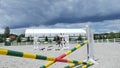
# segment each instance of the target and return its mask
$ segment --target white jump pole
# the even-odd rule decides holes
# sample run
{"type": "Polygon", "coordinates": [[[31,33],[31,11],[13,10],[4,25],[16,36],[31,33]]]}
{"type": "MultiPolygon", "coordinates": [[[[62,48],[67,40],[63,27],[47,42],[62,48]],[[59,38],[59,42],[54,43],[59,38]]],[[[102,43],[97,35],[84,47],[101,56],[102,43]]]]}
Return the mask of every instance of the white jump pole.
{"type": "Polygon", "coordinates": [[[39,46],[38,41],[38,37],[34,37],[34,50],[38,49],[38,44],[39,46]]]}
{"type": "Polygon", "coordinates": [[[90,25],[86,25],[86,32],[88,41],[87,50],[87,60],[90,61],[94,63],[96,63],[94,60],[94,56],[93,43],[93,33],[89,26],[90,25]]]}
{"type": "Polygon", "coordinates": [[[62,49],[69,49],[69,35],[68,34],[64,34],[63,36],[64,40],[63,40],[65,44],[64,44],[62,49]]]}

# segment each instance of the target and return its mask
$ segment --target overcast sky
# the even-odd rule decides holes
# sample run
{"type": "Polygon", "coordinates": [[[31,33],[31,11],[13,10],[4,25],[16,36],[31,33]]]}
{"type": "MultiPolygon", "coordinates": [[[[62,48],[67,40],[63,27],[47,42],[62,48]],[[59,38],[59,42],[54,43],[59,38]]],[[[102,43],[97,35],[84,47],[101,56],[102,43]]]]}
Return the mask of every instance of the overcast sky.
{"type": "Polygon", "coordinates": [[[0,0],[0,33],[3,33],[4,31],[3,29],[7,26],[9,26],[11,28],[11,32],[14,33],[24,33],[25,29],[28,28],[81,28],[79,27],[86,25],[88,22],[91,26],[91,29],[92,27],[95,31],[96,32],[105,32],[120,31],[120,0],[83,0],[0,0]]]}

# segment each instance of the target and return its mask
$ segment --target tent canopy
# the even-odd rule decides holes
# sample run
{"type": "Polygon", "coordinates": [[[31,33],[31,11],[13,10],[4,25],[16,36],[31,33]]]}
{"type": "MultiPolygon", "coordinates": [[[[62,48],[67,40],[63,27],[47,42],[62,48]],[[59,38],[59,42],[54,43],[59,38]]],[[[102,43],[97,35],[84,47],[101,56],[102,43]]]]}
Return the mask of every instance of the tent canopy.
{"type": "Polygon", "coordinates": [[[86,31],[83,29],[26,29],[25,34],[26,37],[30,36],[33,37],[38,36],[36,37],[49,36],[54,36],[62,33],[63,34],[73,35],[86,34],[86,31]]]}

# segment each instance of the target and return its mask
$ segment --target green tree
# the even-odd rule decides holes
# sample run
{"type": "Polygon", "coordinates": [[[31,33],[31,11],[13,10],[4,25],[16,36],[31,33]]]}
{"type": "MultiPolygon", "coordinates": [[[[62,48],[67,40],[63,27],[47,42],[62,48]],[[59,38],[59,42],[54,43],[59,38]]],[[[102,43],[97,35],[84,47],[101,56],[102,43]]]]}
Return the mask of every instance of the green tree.
{"type": "Polygon", "coordinates": [[[82,36],[81,35],[76,39],[79,40],[81,41],[82,40],[82,36]]]}
{"type": "Polygon", "coordinates": [[[69,38],[69,41],[73,40],[71,39],[73,38],[69,38]]]}
{"type": "Polygon", "coordinates": [[[56,37],[55,38],[54,36],[53,41],[56,41],[56,37]]]}
{"type": "Polygon", "coordinates": [[[31,41],[29,36],[28,38],[27,36],[27,42],[30,42],[31,41]]]}
{"type": "Polygon", "coordinates": [[[17,40],[18,43],[21,42],[21,37],[19,36],[18,35],[17,40]]]}
{"type": "Polygon", "coordinates": [[[9,27],[6,27],[4,32],[5,38],[8,38],[10,33],[10,31],[9,27]]]}
{"type": "Polygon", "coordinates": [[[95,40],[99,39],[98,34],[94,34],[94,40],[95,40]]]}
{"type": "Polygon", "coordinates": [[[115,35],[112,31],[108,36],[109,39],[111,39],[115,38],[115,35]]]}
{"type": "Polygon", "coordinates": [[[46,41],[48,41],[48,37],[46,35],[45,40],[46,41]]]}
{"type": "Polygon", "coordinates": [[[25,37],[25,34],[21,34],[18,36],[22,37],[25,37]]]}
{"type": "Polygon", "coordinates": [[[118,34],[120,39],[120,32],[118,34]]]}
{"type": "Polygon", "coordinates": [[[3,43],[3,38],[0,37],[0,43],[3,43]]]}

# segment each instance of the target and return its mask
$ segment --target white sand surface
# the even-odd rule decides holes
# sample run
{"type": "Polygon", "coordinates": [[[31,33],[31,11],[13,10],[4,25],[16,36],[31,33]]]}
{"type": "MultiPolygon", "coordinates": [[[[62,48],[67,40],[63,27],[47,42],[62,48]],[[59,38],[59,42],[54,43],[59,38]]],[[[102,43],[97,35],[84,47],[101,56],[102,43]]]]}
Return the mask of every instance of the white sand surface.
{"type": "MultiPolygon", "coordinates": [[[[95,61],[99,63],[90,67],[91,68],[120,68],[120,44],[116,43],[96,43],[94,44],[95,56],[95,60],[96,60],[98,61],[95,61]]],[[[0,55],[0,68],[38,68],[48,62],[49,61],[42,60],[30,59],[26,58],[28,59],[25,58],[17,57],[10,56],[0,55]]],[[[64,50],[56,51],[53,49],[58,49],[58,47],[54,44],[55,45],[51,44],[50,45],[46,44],[44,45],[40,45],[39,48],[43,48],[45,47],[46,49],[42,51],[43,50],[36,49],[38,50],[33,50],[33,45],[16,46],[1,46],[1,48],[4,48],[12,50],[20,51],[24,52],[28,52],[42,55],[47,56],[51,56],[56,57],[62,54],[68,50],[64,50]],[[47,50],[49,45],[50,47],[51,45],[54,46],[50,48],[54,50],[48,51],[47,50]]],[[[83,46],[83,47],[74,52],[68,56],[64,57],[68,59],[81,60],[85,60],[87,57],[87,53],[86,46],[83,46]]],[[[56,63],[50,66],[49,68],[63,68],[68,65],[70,64],[66,63],[56,62],[56,63]]],[[[70,44],[70,48],[72,48],[77,45],[75,44],[70,44]]]]}

